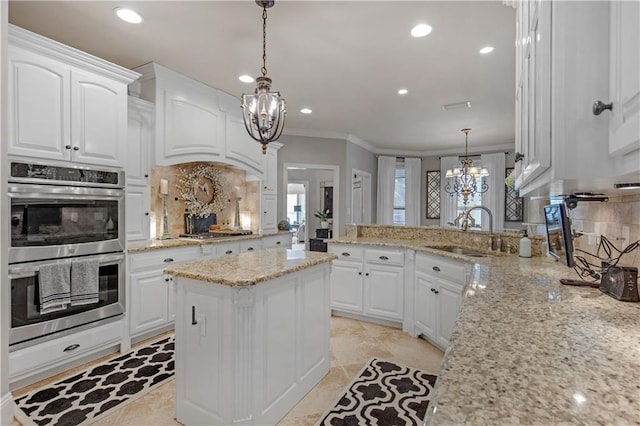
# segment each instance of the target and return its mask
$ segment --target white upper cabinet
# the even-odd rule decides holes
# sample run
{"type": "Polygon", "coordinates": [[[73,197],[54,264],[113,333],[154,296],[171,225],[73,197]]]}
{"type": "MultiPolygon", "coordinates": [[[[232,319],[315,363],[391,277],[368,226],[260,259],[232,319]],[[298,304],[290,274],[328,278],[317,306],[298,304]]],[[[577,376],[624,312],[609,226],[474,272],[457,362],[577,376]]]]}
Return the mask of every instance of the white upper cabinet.
{"type": "Polygon", "coordinates": [[[609,5],[610,9],[610,96],[609,100],[613,105],[611,112],[610,123],[609,153],[613,155],[624,154],[640,149],[640,1],[611,1],[609,5]]]}
{"type": "Polygon", "coordinates": [[[220,161],[224,153],[224,113],[218,108],[218,92],[214,89],[155,63],[150,63],[135,69],[144,75],[136,82],[134,91],[139,90],[141,98],[155,103],[155,136],[156,150],[155,163],[159,165],[168,165],[194,161],[220,161]]]}
{"type": "Polygon", "coordinates": [[[638,144],[638,105],[640,101],[638,75],[638,8],[636,4],[623,6],[604,1],[580,2],[531,0],[518,3],[516,53],[516,150],[521,160],[516,163],[516,185],[521,195],[558,195],[585,191],[612,192],[614,183],[637,179],[640,174],[640,150],[636,149],[638,144]],[[610,86],[619,87],[620,102],[614,100],[613,115],[608,111],[596,116],[593,111],[594,102],[598,100],[608,103],[610,86]],[[610,62],[611,46],[615,52],[625,51],[623,58],[610,62]],[[628,7],[624,18],[615,14],[618,7],[628,7]],[[626,14],[636,15],[627,22],[626,14]],[[621,114],[624,118],[616,118],[616,114],[621,114]]]}
{"type": "Polygon", "coordinates": [[[125,151],[127,118],[127,85],[138,77],[136,73],[12,25],[10,25],[8,54],[9,72],[9,130],[8,153],[12,155],[67,161],[114,167],[123,167],[125,151]]]}

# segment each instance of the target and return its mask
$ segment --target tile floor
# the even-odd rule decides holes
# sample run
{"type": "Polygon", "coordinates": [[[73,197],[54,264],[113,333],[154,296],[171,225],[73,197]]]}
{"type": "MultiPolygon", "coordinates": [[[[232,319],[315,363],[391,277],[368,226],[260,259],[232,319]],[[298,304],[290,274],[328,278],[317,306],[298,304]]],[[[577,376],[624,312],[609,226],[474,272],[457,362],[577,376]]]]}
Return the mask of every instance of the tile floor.
{"type": "MultiPolygon", "coordinates": [[[[314,425],[320,417],[334,402],[346,385],[350,382],[372,357],[379,357],[434,374],[438,374],[443,356],[443,352],[422,339],[415,339],[400,330],[375,324],[334,316],[331,321],[331,370],[317,386],[289,412],[279,425],[293,426],[314,425]]],[[[98,421],[93,425],[104,426],[180,425],[173,418],[173,402],[174,382],[170,381],[144,396],[98,421]]],[[[99,360],[14,392],[14,396],[18,396],[33,389],[88,368],[99,360]]],[[[20,422],[14,421],[11,426],[20,426],[20,422]]]]}

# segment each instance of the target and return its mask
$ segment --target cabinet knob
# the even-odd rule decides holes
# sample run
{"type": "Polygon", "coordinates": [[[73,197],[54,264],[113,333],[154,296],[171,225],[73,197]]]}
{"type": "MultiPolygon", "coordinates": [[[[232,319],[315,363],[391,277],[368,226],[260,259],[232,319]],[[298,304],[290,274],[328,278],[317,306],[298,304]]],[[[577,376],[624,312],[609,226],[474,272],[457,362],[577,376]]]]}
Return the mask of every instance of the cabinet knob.
{"type": "Polygon", "coordinates": [[[365,273],[365,276],[369,276],[369,273],[365,273]]]}
{"type": "Polygon", "coordinates": [[[435,294],[439,294],[439,291],[438,290],[434,290],[434,291],[435,294]]]}
{"type": "Polygon", "coordinates": [[[517,152],[515,154],[515,161],[516,163],[522,161],[524,158],[524,154],[517,152]]]}
{"type": "Polygon", "coordinates": [[[255,249],[253,247],[249,247],[248,246],[247,251],[252,251],[255,249]]]}
{"type": "Polygon", "coordinates": [[[267,186],[264,186],[265,191],[267,188],[267,186]]]}
{"type": "Polygon", "coordinates": [[[149,212],[145,212],[145,216],[149,216],[149,212]]]}
{"type": "Polygon", "coordinates": [[[390,259],[386,256],[379,256],[379,259],[382,260],[388,260],[390,259]]]}
{"type": "Polygon", "coordinates": [[[228,255],[233,253],[233,251],[232,250],[228,250],[224,253],[228,255]]]}
{"type": "Polygon", "coordinates": [[[441,269],[437,266],[433,266],[433,267],[432,269],[437,272],[441,271],[439,270],[441,269]]]}
{"type": "Polygon", "coordinates": [[[79,147],[78,146],[74,146],[73,149],[74,151],[78,151],[79,149],[79,147]]]}
{"type": "Polygon", "coordinates": [[[433,288],[430,289],[431,292],[435,292],[436,290],[433,288]]]}
{"type": "Polygon", "coordinates": [[[350,253],[346,252],[344,252],[340,254],[343,256],[348,257],[350,256],[350,253]]]}
{"type": "Polygon", "coordinates": [[[71,149],[71,145],[65,145],[65,149],[70,150],[71,149]]]}
{"type": "Polygon", "coordinates": [[[165,282],[169,282],[170,280],[167,276],[165,279],[165,282]]]}
{"type": "Polygon", "coordinates": [[[169,263],[174,261],[174,259],[172,258],[165,258],[164,261],[165,263],[169,263]]]}
{"type": "Polygon", "coordinates": [[[597,116],[599,115],[606,110],[612,110],[613,104],[614,103],[610,103],[606,104],[599,100],[595,102],[594,103],[592,109],[593,114],[597,116]]]}
{"type": "Polygon", "coordinates": [[[147,174],[145,174],[144,177],[147,178],[150,176],[147,174]]]}
{"type": "Polygon", "coordinates": [[[280,245],[281,243],[281,241],[277,241],[276,244],[276,245],[280,245]]]}
{"type": "Polygon", "coordinates": [[[362,275],[362,272],[358,272],[358,275],[362,275]]]}

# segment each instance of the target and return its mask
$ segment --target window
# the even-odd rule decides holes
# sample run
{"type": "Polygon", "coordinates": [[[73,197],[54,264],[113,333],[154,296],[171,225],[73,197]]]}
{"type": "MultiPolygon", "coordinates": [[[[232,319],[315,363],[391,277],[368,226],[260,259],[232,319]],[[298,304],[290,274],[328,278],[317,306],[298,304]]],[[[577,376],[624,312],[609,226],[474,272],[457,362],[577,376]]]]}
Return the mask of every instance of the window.
{"type": "Polygon", "coordinates": [[[406,224],[405,215],[406,202],[405,197],[405,174],[404,159],[398,159],[396,163],[394,182],[394,196],[393,219],[393,225],[402,225],[406,224]]]}

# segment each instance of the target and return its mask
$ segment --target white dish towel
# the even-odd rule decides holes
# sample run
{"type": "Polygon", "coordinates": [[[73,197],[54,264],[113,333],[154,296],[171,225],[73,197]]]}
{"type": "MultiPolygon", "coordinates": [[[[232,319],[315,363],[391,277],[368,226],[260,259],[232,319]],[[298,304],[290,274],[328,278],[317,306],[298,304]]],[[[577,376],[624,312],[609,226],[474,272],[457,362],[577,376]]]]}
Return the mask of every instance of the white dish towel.
{"type": "Polygon", "coordinates": [[[99,265],[100,261],[97,259],[84,259],[80,260],[73,260],[71,263],[71,306],[75,306],[91,304],[99,302],[99,265]]]}
{"type": "Polygon", "coordinates": [[[39,287],[40,313],[45,314],[66,309],[70,302],[70,271],[71,263],[67,260],[63,260],[56,263],[43,265],[39,267],[39,287]]]}

